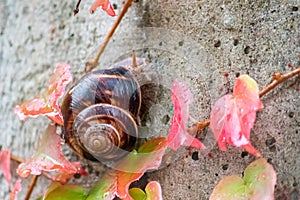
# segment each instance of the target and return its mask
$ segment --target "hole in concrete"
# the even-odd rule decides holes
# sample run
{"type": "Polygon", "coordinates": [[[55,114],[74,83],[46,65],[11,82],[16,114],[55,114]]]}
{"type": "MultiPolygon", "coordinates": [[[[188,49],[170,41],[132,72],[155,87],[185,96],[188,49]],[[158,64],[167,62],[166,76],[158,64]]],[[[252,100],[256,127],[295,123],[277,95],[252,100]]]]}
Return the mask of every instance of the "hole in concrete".
{"type": "Polygon", "coordinates": [[[198,151],[194,152],[192,154],[192,159],[196,161],[197,160],[199,160],[198,151]]]}
{"type": "Polygon", "coordinates": [[[274,145],[269,147],[270,152],[276,152],[276,146],[274,145]]]}
{"type": "Polygon", "coordinates": [[[266,146],[270,147],[274,145],[276,143],[276,139],[273,137],[268,139],[265,141],[266,146]]]}
{"type": "Polygon", "coordinates": [[[289,112],[288,116],[291,118],[295,117],[294,116],[294,112],[289,112]]]}
{"type": "Polygon", "coordinates": [[[167,125],[170,119],[170,116],[168,115],[164,115],[161,121],[162,121],[163,124],[167,125]]]}
{"type": "Polygon", "coordinates": [[[293,187],[297,187],[298,185],[299,184],[295,181],[297,180],[294,180],[293,185],[293,187]]]}
{"type": "Polygon", "coordinates": [[[235,46],[237,46],[239,42],[239,40],[238,39],[234,39],[233,44],[235,46]]]}
{"type": "Polygon", "coordinates": [[[251,47],[247,46],[244,48],[244,52],[245,54],[249,54],[250,50],[250,48],[251,47]]]}
{"type": "Polygon", "coordinates": [[[298,11],[298,7],[297,6],[293,6],[292,9],[292,11],[298,11]]]}
{"type": "Polygon", "coordinates": [[[221,41],[219,40],[217,40],[214,45],[215,48],[216,46],[216,48],[221,46],[221,41]]]}
{"type": "Polygon", "coordinates": [[[218,176],[218,173],[215,173],[215,176],[218,176]]]}
{"type": "Polygon", "coordinates": [[[227,170],[229,165],[228,164],[224,164],[222,167],[223,170],[227,170]]]}
{"type": "Polygon", "coordinates": [[[237,79],[240,75],[240,74],[238,71],[235,75],[237,79]]]}
{"type": "Polygon", "coordinates": [[[244,151],[241,153],[241,157],[243,158],[247,156],[248,156],[248,152],[244,151]]]}
{"type": "Polygon", "coordinates": [[[267,161],[268,163],[272,164],[272,158],[268,158],[267,161]]]}
{"type": "Polygon", "coordinates": [[[191,186],[189,184],[188,189],[191,189],[191,186]]]}

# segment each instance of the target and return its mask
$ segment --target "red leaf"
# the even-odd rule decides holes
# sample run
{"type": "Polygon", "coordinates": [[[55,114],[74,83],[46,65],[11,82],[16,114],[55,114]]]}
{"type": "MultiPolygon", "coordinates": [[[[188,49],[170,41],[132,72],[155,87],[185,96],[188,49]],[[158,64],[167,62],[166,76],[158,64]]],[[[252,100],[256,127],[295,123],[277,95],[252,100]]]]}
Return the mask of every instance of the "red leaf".
{"type": "Polygon", "coordinates": [[[1,150],[0,153],[0,157],[1,167],[4,177],[8,183],[10,186],[11,184],[11,180],[10,163],[10,151],[8,150],[1,150]]]}
{"type": "Polygon", "coordinates": [[[157,138],[150,141],[143,145],[139,149],[137,153],[133,152],[121,162],[120,162],[116,168],[119,171],[116,171],[117,181],[118,186],[117,187],[117,196],[121,198],[126,198],[130,197],[128,190],[131,183],[141,178],[146,171],[152,169],[156,169],[160,166],[163,155],[167,146],[167,142],[165,138],[157,138]]]}
{"type": "Polygon", "coordinates": [[[53,172],[57,172],[56,176],[51,176],[53,180],[62,182],[62,183],[66,182],[69,178],[73,177],[74,174],[79,173],[83,174],[79,163],[72,163],[66,159],[62,153],[62,140],[56,132],[56,125],[49,125],[42,137],[38,145],[38,147],[31,158],[25,163],[20,164],[17,170],[18,174],[23,177],[27,177],[31,174],[34,175],[38,175],[42,173],[42,171],[53,172]]]}
{"type": "Polygon", "coordinates": [[[138,151],[134,151],[129,154],[126,158],[116,165],[114,170],[109,173],[98,182],[94,187],[88,196],[87,200],[98,199],[112,199],[116,196],[122,199],[132,199],[128,191],[129,187],[132,182],[137,180],[142,177],[144,173],[148,170],[152,169],[156,169],[160,166],[162,158],[167,147],[167,140],[164,138],[156,138],[149,141],[140,147],[138,151]]]}
{"type": "Polygon", "coordinates": [[[230,145],[243,148],[252,154],[256,156],[260,156],[260,154],[251,144],[249,140],[250,138],[250,131],[254,124],[256,116],[256,112],[263,107],[263,105],[259,98],[259,90],[256,82],[251,78],[247,75],[242,75],[236,80],[233,91],[233,95],[226,95],[217,100],[212,109],[210,117],[210,127],[218,143],[219,148],[224,151],[226,151],[226,142],[230,145]]]}
{"type": "Polygon", "coordinates": [[[14,112],[19,116],[20,120],[24,120],[28,117],[36,117],[39,115],[44,115],[46,116],[59,125],[63,125],[63,120],[60,108],[58,104],[59,99],[64,95],[66,85],[72,82],[72,76],[69,70],[70,66],[67,64],[59,64],[55,69],[52,75],[51,75],[49,83],[46,91],[39,96],[31,100],[15,106],[14,112]]]}
{"type": "Polygon", "coordinates": [[[187,127],[186,125],[188,121],[189,113],[189,105],[192,101],[193,100],[193,96],[187,86],[186,86],[182,83],[175,81],[173,83],[171,93],[172,91],[171,98],[172,99],[174,106],[174,112],[169,133],[168,138],[169,147],[174,150],[176,150],[181,146],[189,146],[194,147],[199,149],[204,148],[204,145],[197,139],[190,135],[187,131],[187,127]]]}
{"type": "Polygon", "coordinates": [[[106,11],[107,14],[111,16],[115,16],[116,15],[114,9],[109,0],[95,0],[93,4],[90,9],[90,12],[91,14],[95,12],[98,7],[102,7],[103,10],[106,11]]]}
{"type": "Polygon", "coordinates": [[[16,196],[18,192],[20,192],[22,189],[21,183],[21,179],[18,179],[15,184],[11,192],[10,196],[10,200],[16,200],[17,198],[17,196],[16,196]]]}

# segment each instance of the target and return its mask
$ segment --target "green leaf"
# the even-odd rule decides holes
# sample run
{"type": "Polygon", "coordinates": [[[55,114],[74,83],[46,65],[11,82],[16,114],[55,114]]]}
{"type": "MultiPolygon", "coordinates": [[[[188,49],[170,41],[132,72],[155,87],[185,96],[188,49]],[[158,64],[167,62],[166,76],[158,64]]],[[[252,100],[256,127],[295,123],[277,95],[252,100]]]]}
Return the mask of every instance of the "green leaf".
{"type": "Polygon", "coordinates": [[[107,174],[96,183],[90,191],[86,199],[87,200],[95,200],[95,199],[99,200],[108,199],[112,199],[115,197],[116,185],[116,177],[115,177],[109,173],[110,174],[107,174]]]}
{"type": "Polygon", "coordinates": [[[78,185],[63,185],[57,182],[53,182],[48,189],[44,197],[44,200],[85,200],[87,195],[86,192],[83,187],[82,187],[78,185]]]}
{"type": "Polygon", "coordinates": [[[254,200],[254,198],[259,199],[267,199],[267,197],[273,197],[274,189],[276,182],[276,173],[274,170],[273,166],[268,163],[265,159],[261,158],[250,164],[246,169],[244,173],[244,179],[247,191],[248,196],[251,196],[254,200]]]}
{"type": "Polygon", "coordinates": [[[236,175],[232,175],[234,176],[228,176],[223,178],[214,189],[212,195],[210,196],[210,200],[215,200],[220,199],[224,200],[241,199],[245,194],[245,189],[244,182],[242,178],[236,175]]]}
{"type": "Polygon", "coordinates": [[[236,175],[223,178],[214,189],[210,197],[210,200],[215,200],[220,199],[224,200],[241,199],[248,199],[252,200],[261,199],[274,199],[274,189],[276,182],[276,173],[273,168],[263,157],[251,163],[245,170],[244,173],[244,177],[242,178],[236,175]]]}
{"type": "Polygon", "coordinates": [[[139,188],[131,188],[129,191],[130,196],[135,200],[144,200],[146,199],[146,195],[144,191],[139,188]]]}

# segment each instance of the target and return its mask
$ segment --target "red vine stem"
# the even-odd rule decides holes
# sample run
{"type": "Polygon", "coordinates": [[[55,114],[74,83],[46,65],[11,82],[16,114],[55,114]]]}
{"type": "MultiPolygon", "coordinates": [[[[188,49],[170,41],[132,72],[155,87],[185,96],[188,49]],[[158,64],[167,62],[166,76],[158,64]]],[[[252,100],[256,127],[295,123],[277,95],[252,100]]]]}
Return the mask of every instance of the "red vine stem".
{"type": "Polygon", "coordinates": [[[276,87],[276,86],[290,78],[298,74],[300,74],[300,67],[298,67],[298,68],[288,73],[284,74],[279,73],[275,73],[273,76],[273,80],[271,84],[270,84],[261,91],[260,90],[259,97],[265,96],[264,95],[269,92],[276,87]]]}
{"type": "MultiPolygon", "coordinates": [[[[37,180],[39,176],[40,175],[34,175],[30,182],[30,183],[28,187],[27,194],[26,192],[25,200],[29,200],[33,190],[36,184],[37,180]]],[[[19,163],[24,163],[24,161],[20,158],[11,154],[10,156],[11,160],[13,160],[19,163]]]]}
{"type": "Polygon", "coordinates": [[[105,38],[96,55],[93,60],[89,61],[86,63],[85,72],[89,72],[90,71],[98,65],[98,63],[99,59],[108,43],[110,39],[113,35],[118,26],[129,8],[130,7],[133,0],[127,0],[120,14],[115,22],[109,32],[105,38]]]}
{"type": "Polygon", "coordinates": [[[27,194],[26,192],[25,200],[29,200],[33,190],[35,186],[39,176],[35,175],[34,175],[30,182],[29,186],[28,187],[27,194]]]}
{"type": "MultiPolygon", "coordinates": [[[[272,83],[267,86],[262,90],[259,92],[259,96],[260,98],[269,92],[273,89],[278,85],[290,78],[291,78],[299,74],[300,74],[300,67],[299,67],[294,70],[285,74],[277,73],[276,72],[273,76],[273,80],[272,83]]],[[[197,122],[192,126],[196,126],[197,131],[201,131],[202,130],[208,126],[209,126],[210,122],[209,118],[208,120],[197,122]]]]}
{"type": "Polygon", "coordinates": [[[10,156],[11,160],[13,160],[19,163],[23,163],[24,161],[20,158],[11,154],[10,156]]]}

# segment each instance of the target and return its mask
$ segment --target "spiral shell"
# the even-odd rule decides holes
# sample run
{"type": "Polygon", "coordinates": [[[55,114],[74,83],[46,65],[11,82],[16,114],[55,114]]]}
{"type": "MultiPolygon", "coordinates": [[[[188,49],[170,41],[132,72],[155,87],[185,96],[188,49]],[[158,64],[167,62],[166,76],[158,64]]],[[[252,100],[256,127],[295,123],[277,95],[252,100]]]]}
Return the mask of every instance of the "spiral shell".
{"type": "Polygon", "coordinates": [[[63,135],[66,142],[80,155],[90,160],[96,161],[109,160],[114,160],[119,159],[125,155],[134,148],[138,136],[137,123],[141,105],[141,93],[139,85],[135,79],[129,71],[122,67],[108,69],[95,71],[87,74],[78,81],[69,91],[65,97],[62,104],[62,112],[64,119],[63,135]]]}

